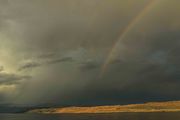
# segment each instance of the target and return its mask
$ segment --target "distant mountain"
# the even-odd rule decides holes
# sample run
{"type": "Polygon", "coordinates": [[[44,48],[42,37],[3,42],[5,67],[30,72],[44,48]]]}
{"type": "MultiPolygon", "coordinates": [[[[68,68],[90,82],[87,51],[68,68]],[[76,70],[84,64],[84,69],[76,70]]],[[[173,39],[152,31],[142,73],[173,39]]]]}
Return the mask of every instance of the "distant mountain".
{"type": "Polygon", "coordinates": [[[33,109],[34,109],[48,108],[48,106],[46,105],[23,105],[15,104],[17,105],[11,104],[0,104],[0,113],[23,113],[33,109]]]}
{"type": "Polygon", "coordinates": [[[122,105],[104,106],[85,107],[72,107],[56,108],[40,109],[36,109],[28,111],[28,113],[36,113],[49,114],[53,114],[70,113],[77,113],[75,114],[82,113],[108,113],[125,112],[180,112],[180,101],[171,101],[167,102],[151,102],[142,104],[138,104],[122,105]]]}
{"type": "Polygon", "coordinates": [[[0,113],[21,113],[31,109],[33,108],[24,107],[21,107],[8,105],[0,105],[0,113]]]}

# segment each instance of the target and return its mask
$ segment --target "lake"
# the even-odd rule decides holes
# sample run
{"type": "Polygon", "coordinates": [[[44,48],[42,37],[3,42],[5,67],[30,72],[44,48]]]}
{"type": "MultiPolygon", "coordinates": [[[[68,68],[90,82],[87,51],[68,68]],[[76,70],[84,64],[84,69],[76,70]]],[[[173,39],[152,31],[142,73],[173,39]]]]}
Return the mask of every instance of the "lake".
{"type": "Polygon", "coordinates": [[[180,113],[176,112],[177,113],[122,113],[104,114],[72,114],[54,115],[47,115],[29,114],[0,114],[0,120],[180,120],[180,113]]]}

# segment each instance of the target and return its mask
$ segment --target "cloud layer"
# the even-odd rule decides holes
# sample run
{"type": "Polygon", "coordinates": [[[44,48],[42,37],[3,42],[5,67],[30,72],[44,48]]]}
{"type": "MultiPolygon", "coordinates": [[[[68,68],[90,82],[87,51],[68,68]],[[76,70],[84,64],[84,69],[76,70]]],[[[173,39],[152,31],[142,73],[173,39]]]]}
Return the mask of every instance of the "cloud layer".
{"type": "Polygon", "coordinates": [[[69,0],[64,1],[54,0],[1,0],[0,3],[0,103],[1,98],[13,103],[38,104],[46,103],[60,105],[89,104],[117,104],[137,102],[163,100],[180,99],[179,92],[180,87],[179,78],[180,66],[179,62],[180,38],[180,23],[179,25],[180,16],[177,11],[180,9],[177,0],[164,0],[157,5],[146,15],[140,21],[123,40],[119,43],[119,47],[116,51],[116,56],[111,62],[102,78],[99,77],[102,66],[114,44],[117,41],[124,29],[135,16],[142,10],[149,0],[124,0],[119,1],[115,0],[75,0],[77,1],[69,0]],[[2,97],[8,93],[10,93],[6,99],[2,97]]]}

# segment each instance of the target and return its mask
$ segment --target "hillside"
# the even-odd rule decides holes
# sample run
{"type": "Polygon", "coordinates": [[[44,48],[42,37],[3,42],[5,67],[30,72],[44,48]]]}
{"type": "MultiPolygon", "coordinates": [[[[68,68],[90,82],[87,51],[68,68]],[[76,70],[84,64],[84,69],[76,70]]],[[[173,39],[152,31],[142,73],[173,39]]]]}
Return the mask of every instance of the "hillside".
{"type": "Polygon", "coordinates": [[[141,104],[137,104],[123,105],[105,106],[101,106],[87,107],[73,107],[57,108],[41,109],[37,109],[29,111],[28,113],[35,113],[52,114],[70,113],[77,113],[75,114],[82,113],[109,113],[126,112],[180,112],[180,101],[172,101],[168,102],[153,102],[141,104]]]}

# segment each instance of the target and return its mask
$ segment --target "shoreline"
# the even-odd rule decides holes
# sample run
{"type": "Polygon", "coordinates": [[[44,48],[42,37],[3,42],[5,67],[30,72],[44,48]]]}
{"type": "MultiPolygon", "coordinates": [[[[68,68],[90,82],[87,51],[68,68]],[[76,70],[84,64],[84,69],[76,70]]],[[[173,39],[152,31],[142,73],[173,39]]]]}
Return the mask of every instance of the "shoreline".
{"type": "Polygon", "coordinates": [[[125,105],[121,105],[103,106],[85,107],[79,107],[75,106],[71,107],[55,108],[40,109],[36,109],[28,111],[27,113],[32,113],[49,114],[88,114],[105,113],[145,113],[162,112],[180,112],[180,101],[171,101],[167,102],[153,102],[141,104],[135,104],[125,105]]]}

